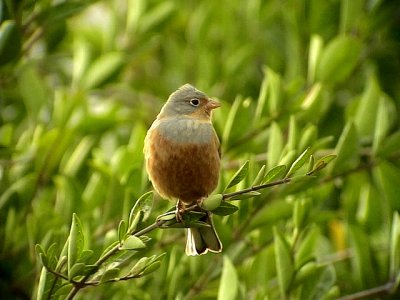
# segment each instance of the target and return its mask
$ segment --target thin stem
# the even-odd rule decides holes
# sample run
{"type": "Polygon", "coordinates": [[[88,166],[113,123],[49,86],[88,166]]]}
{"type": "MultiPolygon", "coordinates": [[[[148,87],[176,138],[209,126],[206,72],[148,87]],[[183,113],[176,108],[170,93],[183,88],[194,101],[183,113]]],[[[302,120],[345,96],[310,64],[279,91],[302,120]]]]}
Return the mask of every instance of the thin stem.
{"type": "MultiPolygon", "coordinates": [[[[80,289],[84,288],[84,287],[92,285],[97,285],[92,283],[87,283],[87,279],[88,280],[92,274],[87,274],[78,282],[73,283],[74,285],[73,289],[70,292],[66,299],[69,300],[73,299],[80,289]]],[[[120,244],[117,244],[112,248],[105,254],[96,261],[95,266],[99,267],[106,261],[120,250],[120,244]]],[[[165,223],[167,221],[163,220],[156,220],[155,222],[139,231],[135,233],[133,233],[133,235],[138,237],[143,235],[159,227],[165,223]]],[[[69,279],[64,277],[66,276],[59,276],[67,280],[69,279]]],[[[54,274],[57,275],[58,277],[58,274],[54,274]]]]}
{"type": "Polygon", "coordinates": [[[288,183],[293,179],[290,178],[287,178],[280,180],[264,184],[258,185],[251,187],[238,191],[230,193],[224,194],[223,195],[223,199],[225,200],[233,197],[239,195],[247,193],[253,191],[255,191],[263,189],[274,186],[283,184],[288,183]]]}
{"type": "Polygon", "coordinates": [[[363,299],[369,297],[375,296],[380,296],[387,295],[391,293],[395,283],[391,282],[390,282],[380,286],[365,290],[349,295],[338,298],[337,300],[352,300],[363,299]]]}

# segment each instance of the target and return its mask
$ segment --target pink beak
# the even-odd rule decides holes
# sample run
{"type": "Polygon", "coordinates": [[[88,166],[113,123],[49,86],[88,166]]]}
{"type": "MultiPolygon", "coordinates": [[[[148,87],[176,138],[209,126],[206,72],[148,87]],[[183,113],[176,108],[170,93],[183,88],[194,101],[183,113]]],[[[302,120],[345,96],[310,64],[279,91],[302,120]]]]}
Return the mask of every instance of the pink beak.
{"type": "Polygon", "coordinates": [[[208,99],[208,101],[206,105],[207,109],[211,111],[212,110],[221,106],[221,104],[219,102],[212,99],[208,99]]]}

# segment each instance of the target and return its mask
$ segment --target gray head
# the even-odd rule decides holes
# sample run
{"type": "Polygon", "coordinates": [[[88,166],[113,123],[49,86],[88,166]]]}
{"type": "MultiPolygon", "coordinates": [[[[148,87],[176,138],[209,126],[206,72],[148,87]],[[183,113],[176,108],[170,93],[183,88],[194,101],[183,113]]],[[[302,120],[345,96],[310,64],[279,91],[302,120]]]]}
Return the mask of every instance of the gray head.
{"type": "Polygon", "coordinates": [[[169,96],[168,100],[162,109],[158,117],[160,118],[165,117],[184,116],[195,117],[201,119],[210,119],[211,110],[216,108],[220,106],[218,102],[211,99],[205,94],[189,84],[185,84],[178,89],[169,96]]]}

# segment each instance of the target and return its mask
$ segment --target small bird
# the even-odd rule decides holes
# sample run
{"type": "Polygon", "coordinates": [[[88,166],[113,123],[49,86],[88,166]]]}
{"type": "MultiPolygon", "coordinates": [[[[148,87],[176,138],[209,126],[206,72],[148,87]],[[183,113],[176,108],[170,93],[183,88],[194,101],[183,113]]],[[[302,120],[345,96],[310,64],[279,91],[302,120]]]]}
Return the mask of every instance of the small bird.
{"type": "MultiPolygon", "coordinates": [[[[171,94],[147,133],[144,145],[144,151],[147,171],[154,188],[162,197],[177,201],[177,213],[179,218],[179,210],[199,203],[215,189],[219,181],[220,158],[221,154],[219,140],[211,122],[212,109],[220,107],[220,103],[211,99],[205,94],[189,84],[185,84],[171,94]]],[[[222,251],[222,245],[215,230],[210,212],[206,212],[205,216],[199,219],[210,226],[204,227],[188,228],[186,248],[186,254],[192,256],[204,254],[210,252],[218,253],[222,251]]]]}

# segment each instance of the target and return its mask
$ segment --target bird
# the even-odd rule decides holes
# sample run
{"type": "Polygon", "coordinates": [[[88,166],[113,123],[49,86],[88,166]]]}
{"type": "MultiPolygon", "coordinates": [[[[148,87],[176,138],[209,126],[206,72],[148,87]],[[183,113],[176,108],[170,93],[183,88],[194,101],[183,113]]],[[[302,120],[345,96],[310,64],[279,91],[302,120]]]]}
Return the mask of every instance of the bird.
{"type": "MultiPolygon", "coordinates": [[[[150,180],[154,188],[162,198],[166,198],[177,202],[177,216],[179,220],[180,210],[200,203],[216,189],[219,179],[221,153],[220,142],[211,121],[213,110],[221,106],[219,102],[210,98],[205,94],[190,84],[184,84],[171,94],[147,132],[144,143],[144,153],[146,169],[150,180]]],[[[191,257],[209,252],[218,253],[222,251],[222,245],[214,226],[211,212],[201,210],[198,206],[197,211],[202,211],[205,215],[199,220],[205,222],[208,226],[187,228],[186,254],[191,257]]]]}

